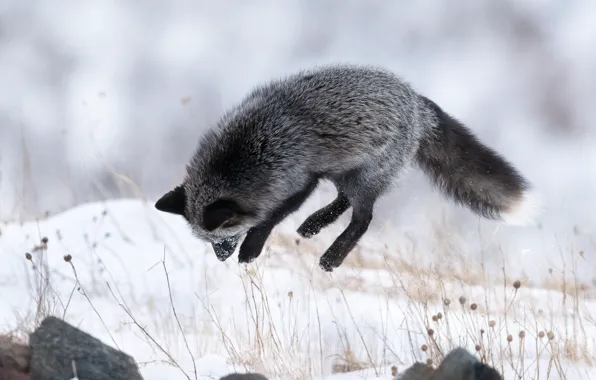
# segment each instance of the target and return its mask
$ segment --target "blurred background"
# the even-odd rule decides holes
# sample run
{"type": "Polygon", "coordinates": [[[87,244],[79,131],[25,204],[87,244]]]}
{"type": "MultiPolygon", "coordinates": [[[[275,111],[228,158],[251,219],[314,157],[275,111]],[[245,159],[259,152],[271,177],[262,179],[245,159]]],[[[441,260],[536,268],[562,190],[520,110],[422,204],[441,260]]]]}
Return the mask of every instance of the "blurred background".
{"type": "Polygon", "coordinates": [[[85,202],[125,197],[142,197],[153,200],[179,182],[200,135],[253,86],[271,78],[323,63],[346,62],[381,65],[394,71],[471,128],[485,142],[502,153],[524,173],[542,193],[548,207],[540,228],[497,227],[444,200],[418,171],[413,171],[378,207],[376,226],[394,224],[387,237],[428,226],[430,219],[444,223],[446,234],[471,242],[472,253],[492,242],[528,271],[543,272],[563,256],[576,255],[584,281],[593,281],[596,247],[596,120],[596,1],[510,0],[483,2],[477,0],[357,1],[201,1],[179,0],[167,2],[96,0],[77,2],[62,0],[0,0],[0,220],[19,221],[57,212],[85,202]]]}

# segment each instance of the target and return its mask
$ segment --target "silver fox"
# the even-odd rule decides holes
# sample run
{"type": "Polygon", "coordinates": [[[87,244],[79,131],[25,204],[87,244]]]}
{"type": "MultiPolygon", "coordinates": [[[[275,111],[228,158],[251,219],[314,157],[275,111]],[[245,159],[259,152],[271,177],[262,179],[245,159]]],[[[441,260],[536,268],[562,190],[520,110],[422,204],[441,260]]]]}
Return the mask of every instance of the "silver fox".
{"type": "Polygon", "coordinates": [[[541,210],[541,199],[526,179],[500,155],[480,142],[467,127],[441,109],[436,103],[414,91],[411,86],[384,68],[343,64],[311,68],[256,87],[235,107],[224,113],[217,126],[207,131],[187,167],[187,175],[181,184],[161,197],[155,205],[158,210],[180,215],[185,218],[197,238],[210,242],[219,260],[224,261],[233,254],[241,238],[245,236],[239,250],[238,262],[249,263],[259,256],[273,228],[301,206],[322,179],[330,180],[337,188],[337,196],[331,203],[310,215],[296,231],[303,237],[311,238],[352,207],[351,222],[321,257],[319,264],[327,272],[339,267],[367,230],[372,219],[374,203],[415,163],[430,177],[436,186],[456,202],[465,205],[481,216],[515,225],[533,225],[541,210]]]}

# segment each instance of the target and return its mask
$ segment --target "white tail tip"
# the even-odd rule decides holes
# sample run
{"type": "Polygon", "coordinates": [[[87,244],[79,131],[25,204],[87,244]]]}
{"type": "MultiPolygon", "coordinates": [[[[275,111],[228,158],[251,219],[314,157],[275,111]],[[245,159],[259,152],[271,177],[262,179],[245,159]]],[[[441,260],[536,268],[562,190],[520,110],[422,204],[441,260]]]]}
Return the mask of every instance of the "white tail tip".
{"type": "Polygon", "coordinates": [[[544,210],[543,202],[541,196],[533,190],[525,190],[519,200],[515,203],[506,211],[500,214],[502,221],[509,225],[522,226],[532,226],[537,224],[539,218],[544,210]]]}

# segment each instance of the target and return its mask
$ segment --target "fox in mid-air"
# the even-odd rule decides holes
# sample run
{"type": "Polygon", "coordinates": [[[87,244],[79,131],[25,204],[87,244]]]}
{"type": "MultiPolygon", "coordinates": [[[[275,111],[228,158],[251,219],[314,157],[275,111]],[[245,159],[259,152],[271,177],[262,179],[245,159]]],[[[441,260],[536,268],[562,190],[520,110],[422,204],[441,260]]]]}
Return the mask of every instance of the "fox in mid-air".
{"type": "Polygon", "coordinates": [[[158,210],[180,215],[187,221],[196,237],[211,244],[218,259],[224,261],[233,254],[243,235],[238,261],[246,264],[259,256],[273,228],[302,205],[322,179],[330,180],[337,188],[337,196],[332,202],[309,216],[296,230],[304,239],[315,235],[352,207],[351,222],[321,257],[319,264],[327,272],[339,267],[367,230],[372,219],[374,204],[411,165],[417,164],[445,194],[483,217],[515,225],[533,225],[541,210],[540,198],[527,180],[499,154],[479,141],[466,126],[448,114],[433,101],[414,91],[410,85],[386,69],[359,65],[339,64],[305,70],[254,88],[238,105],[225,112],[215,128],[209,129],[200,141],[196,152],[187,166],[187,173],[182,183],[161,197],[155,205],[158,210]]]}

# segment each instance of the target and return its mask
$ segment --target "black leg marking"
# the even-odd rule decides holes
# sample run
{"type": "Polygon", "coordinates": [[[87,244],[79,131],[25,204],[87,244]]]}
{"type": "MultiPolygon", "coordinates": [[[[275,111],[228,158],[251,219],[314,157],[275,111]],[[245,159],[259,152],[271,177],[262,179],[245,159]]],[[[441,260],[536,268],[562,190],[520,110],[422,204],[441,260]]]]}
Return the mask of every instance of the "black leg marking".
{"type": "Polygon", "coordinates": [[[370,201],[366,206],[361,204],[353,207],[353,212],[350,224],[347,227],[327,250],[320,259],[319,265],[325,271],[330,272],[341,265],[347,256],[367,230],[373,217],[373,205],[370,201]]]}
{"type": "Polygon", "coordinates": [[[266,241],[275,225],[266,222],[249,230],[240,248],[238,259],[239,263],[249,263],[255,260],[261,253],[266,241]]]}
{"type": "Polygon", "coordinates": [[[266,241],[274,227],[289,215],[299,209],[300,207],[312,193],[318,184],[318,180],[313,180],[302,190],[289,198],[277,209],[271,215],[268,220],[257,226],[249,230],[240,248],[239,259],[239,263],[250,263],[260,255],[266,241]]]}
{"type": "Polygon", "coordinates": [[[298,234],[305,238],[309,238],[319,233],[324,228],[335,221],[350,207],[350,203],[345,193],[339,192],[335,200],[329,204],[310,215],[300,226],[297,230],[298,234]]]}

